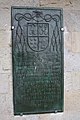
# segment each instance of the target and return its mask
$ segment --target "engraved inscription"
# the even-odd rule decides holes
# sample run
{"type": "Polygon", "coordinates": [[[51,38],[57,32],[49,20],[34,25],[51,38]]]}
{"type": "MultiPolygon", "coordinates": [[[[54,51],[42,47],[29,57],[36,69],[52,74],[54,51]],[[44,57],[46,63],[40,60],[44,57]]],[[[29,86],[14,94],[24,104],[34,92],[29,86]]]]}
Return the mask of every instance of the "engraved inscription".
{"type": "Polygon", "coordinates": [[[62,54],[62,33],[60,27],[61,29],[61,23],[62,17],[61,10],[51,9],[53,10],[43,9],[35,9],[27,8],[29,9],[23,8],[25,9],[20,9],[14,10],[13,15],[13,26],[14,24],[15,28],[13,31],[13,53],[13,66],[14,92],[14,108],[15,114],[26,113],[40,113],[49,112],[62,111],[63,109],[63,72],[62,74],[63,68],[62,63],[63,59],[62,54]]]}

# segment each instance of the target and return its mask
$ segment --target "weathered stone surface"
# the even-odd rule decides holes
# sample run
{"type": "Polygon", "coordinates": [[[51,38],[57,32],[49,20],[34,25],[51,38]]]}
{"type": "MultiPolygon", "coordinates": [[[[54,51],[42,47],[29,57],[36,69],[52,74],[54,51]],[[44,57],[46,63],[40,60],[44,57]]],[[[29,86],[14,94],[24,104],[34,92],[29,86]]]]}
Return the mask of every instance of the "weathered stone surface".
{"type": "Polygon", "coordinates": [[[64,10],[64,25],[66,28],[68,33],[69,32],[80,32],[80,21],[79,23],[80,19],[80,10],[64,10]]]}
{"type": "MultiPolygon", "coordinates": [[[[3,93],[8,93],[9,87],[9,85],[7,81],[3,79],[0,78],[0,93],[5,94],[3,93]]],[[[1,74],[0,76],[1,78],[1,74]]]]}
{"type": "Polygon", "coordinates": [[[66,72],[75,71],[80,71],[80,62],[79,64],[80,58],[80,54],[78,53],[75,54],[71,52],[68,52],[67,48],[65,51],[65,55],[64,62],[65,70],[66,72]]]}
{"type": "Polygon", "coordinates": [[[65,106],[65,111],[69,112],[67,113],[72,112],[80,112],[80,98],[79,100],[80,96],[80,90],[73,90],[75,91],[71,91],[65,92],[65,104],[67,104],[67,106],[65,106]]]}
{"type": "Polygon", "coordinates": [[[0,7],[0,22],[1,20],[0,25],[0,34],[2,30],[3,31],[10,31],[11,19],[11,15],[10,17],[11,13],[9,9],[1,9],[0,7]]]}
{"type": "Polygon", "coordinates": [[[11,7],[12,6],[38,6],[39,2],[39,0],[3,0],[5,1],[1,0],[0,1],[0,7],[4,8],[2,9],[7,9],[11,7]]]}
{"type": "Polygon", "coordinates": [[[64,84],[65,82],[64,86],[65,84],[65,90],[66,92],[73,91],[79,91],[80,89],[80,71],[75,72],[73,71],[71,72],[65,72],[64,77],[65,78],[64,81],[65,79],[64,84]]]}
{"type": "Polygon", "coordinates": [[[0,33],[0,73],[11,73],[11,64],[12,60],[11,57],[12,59],[11,52],[11,32],[9,31],[3,31],[3,29],[0,33]]]}
{"type": "Polygon", "coordinates": [[[65,91],[69,91],[73,89],[72,76],[71,72],[65,72],[64,77],[64,85],[65,91]]]}
{"type": "Polygon", "coordinates": [[[38,5],[43,6],[45,6],[50,7],[48,6],[53,7],[58,7],[56,8],[60,7],[63,7],[64,4],[62,3],[64,3],[63,0],[40,0],[40,4],[38,5]]]}
{"type": "Polygon", "coordinates": [[[80,1],[78,0],[74,1],[76,0],[40,0],[40,6],[45,6],[49,7],[47,6],[54,7],[61,7],[68,10],[80,10],[80,1]]]}
{"type": "Polygon", "coordinates": [[[13,117],[13,113],[12,115],[13,111],[12,113],[13,108],[12,107],[12,103],[10,102],[11,100],[9,99],[11,99],[10,95],[8,96],[5,94],[0,94],[0,120],[6,120],[4,119],[9,120],[14,120],[12,119],[13,117]],[[7,97],[6,98],[6,96],[7,96],[7,97]]]}
{"type": "Polygon", "coordinates": [[[76,53],[80,53],[80,32],[72,32],[72,52],[76,53]]]}
{"type": "Polygon", "coordinates": [[[0,65],[1,63],[0,69],[0,73],[11,73],[12,72],[11,69],[12,68],[11,65],[12,64],[11,61],[11,54],[9,52],[9,48],[8,50],[5,46],[5,48],[0,49],[0,65]]]}
{"type": "Polygon", "coordinates": [[[72,32],[68,32],[67,29],[66,25],[64,28],[65,29],[64,36],[64,49],[65,47],[64,53],[66,50],[66,48],[68,52],[71,52],[72,50],[72,32]]]}
{"type": "MultiPolygon", "coordinates": [[[[71,73],[72,81],[72,86],[74,91],[79,90],[80,90],[80,71],[78,72],[73,72],[71,73]]],[[[79,92],[79,94],[80,94],[80,93],[79,92]]]]}

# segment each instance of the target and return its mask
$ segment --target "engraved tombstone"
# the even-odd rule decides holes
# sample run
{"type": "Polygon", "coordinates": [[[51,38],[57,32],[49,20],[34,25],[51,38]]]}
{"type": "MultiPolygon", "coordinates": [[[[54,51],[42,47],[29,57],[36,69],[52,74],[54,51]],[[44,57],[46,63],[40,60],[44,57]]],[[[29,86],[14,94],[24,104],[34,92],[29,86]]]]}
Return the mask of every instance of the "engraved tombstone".
{"type": "Polygon", "coordinates": [[[46,8],[37,8],[17,7],[12,7],[12,53],[13,73],[13,95],[14,109],[14,113],[15,115],[19,115],[35,113],[59,112],[63,111],[64,84],[63,75],[63,29],[62,31],[63,23],[63,18],[62,9],[46,8]]]}

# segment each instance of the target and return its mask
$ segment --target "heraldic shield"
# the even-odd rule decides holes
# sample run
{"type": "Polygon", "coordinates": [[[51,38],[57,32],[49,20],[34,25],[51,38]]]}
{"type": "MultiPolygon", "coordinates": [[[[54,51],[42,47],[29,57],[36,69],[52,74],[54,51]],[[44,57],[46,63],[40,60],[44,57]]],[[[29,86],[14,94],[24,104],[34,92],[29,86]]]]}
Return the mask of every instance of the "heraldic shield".
{"type": "Polygon", "coordinates": [[[28,34],[28,44],[30,48],[34,51],[38,52],[43,51],[48,47],[49,43],[49,24],[47,23],[29,23],[27,24],[28,30],[27,28],[28,34]]]}

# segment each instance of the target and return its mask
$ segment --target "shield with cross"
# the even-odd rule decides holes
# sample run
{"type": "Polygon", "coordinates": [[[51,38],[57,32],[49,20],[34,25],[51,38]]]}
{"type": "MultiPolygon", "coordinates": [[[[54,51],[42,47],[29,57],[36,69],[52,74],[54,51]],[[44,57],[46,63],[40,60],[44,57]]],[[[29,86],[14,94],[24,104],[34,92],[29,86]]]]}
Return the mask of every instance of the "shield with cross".
{"type": "Polygon", "coordinates": [[[47,23],[27,23],[28,35],[27,33],[28,37],[28,41],[27,42],[30,49],[37,52],[43,51],[48,47],[49,43],[49,24],[47,23]]]}

